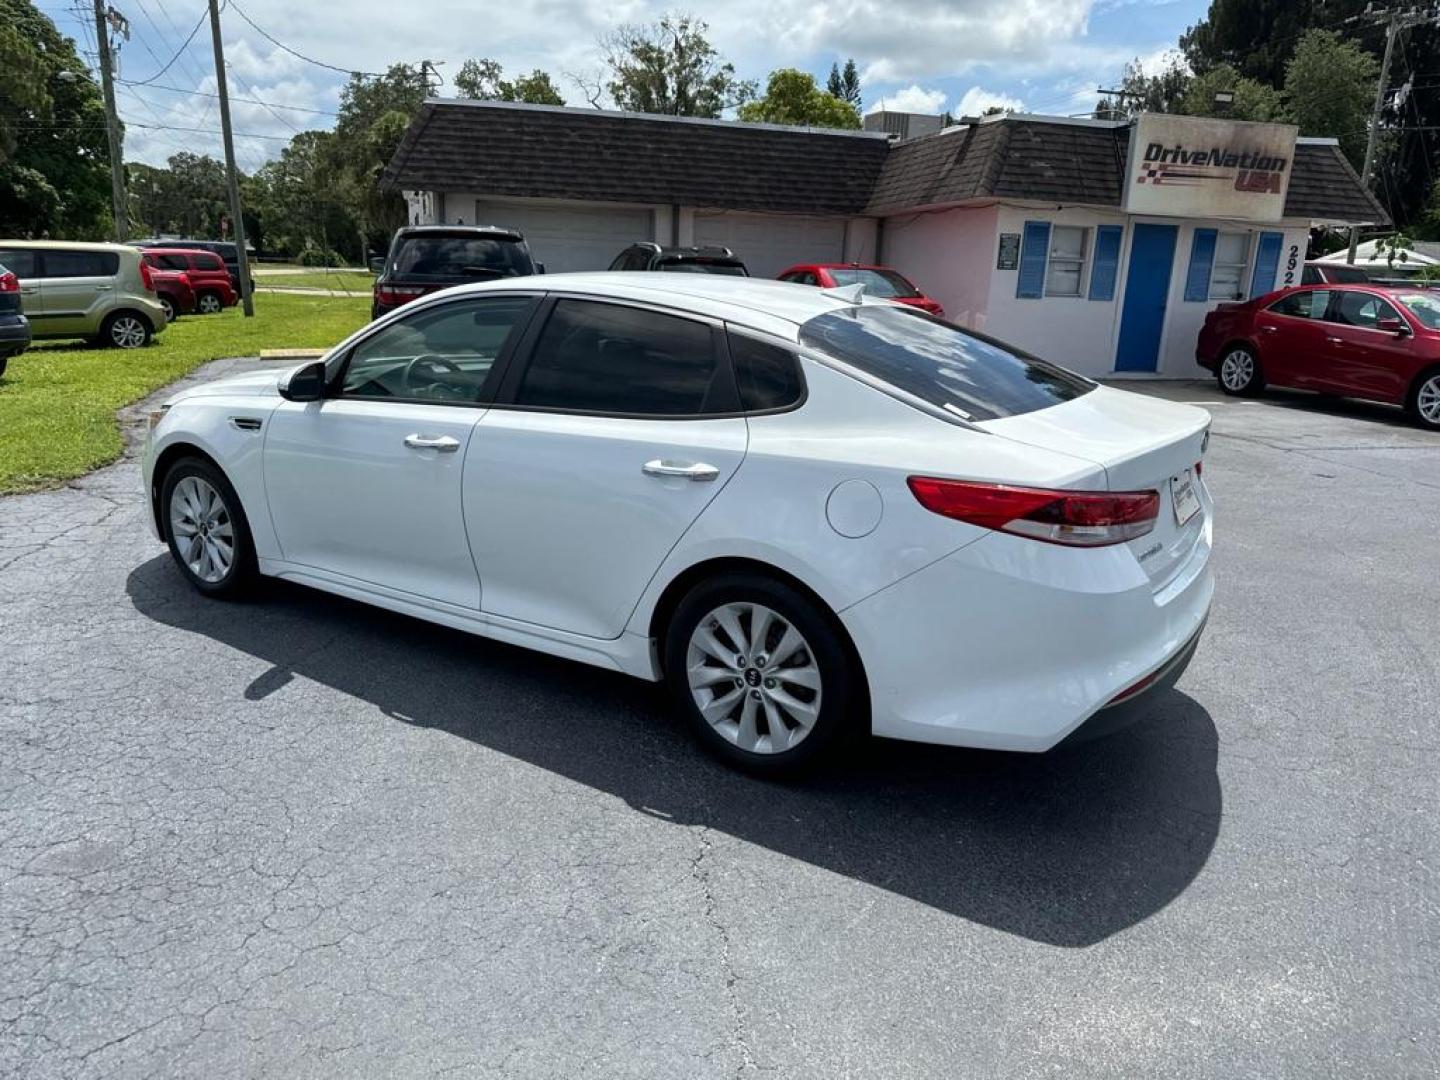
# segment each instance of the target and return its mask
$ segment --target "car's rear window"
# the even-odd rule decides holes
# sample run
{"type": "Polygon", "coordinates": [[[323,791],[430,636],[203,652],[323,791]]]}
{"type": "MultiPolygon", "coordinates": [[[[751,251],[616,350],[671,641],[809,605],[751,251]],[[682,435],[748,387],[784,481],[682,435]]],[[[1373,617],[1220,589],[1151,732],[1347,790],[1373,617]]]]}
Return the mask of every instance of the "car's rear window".
{"type": "Polygon", "coordinates": [[[523,247],[510,241],[470,236],[415,236],[402,239],[392,259],[392,272],[398,275],[485,279],[512,276],[525,276],[533,273],[532,262],[523,247]]]}
{"type": "Polygon", "coordinates": [[[868,295],[880,298],[893,298],[898,297],[911,298],[921,296],[920,292],[908,281],[896,272],[884,269],[847,267],[833,267],[828,271],[838,287],[863,284],[868,295]]]}
{"type": "Polygon", "coordinates": [[[1078,375],[931,316],[896,305],[869,304],[836,311],[813,318],[800,328],[800,342],[908,395],[965,420],[980,421],[1028,413],[1068,401],[1091,391],[1097,384],[1078,375]]]}
{"type": "Polygon", "coordinates": [[[1356,284],[1366,284],[1370,281],[1367,273],[1362,269],[1351,266],[1333,266],[1326,266],[1323,273],[1324,279],[1331,283],[1356,284]]]}

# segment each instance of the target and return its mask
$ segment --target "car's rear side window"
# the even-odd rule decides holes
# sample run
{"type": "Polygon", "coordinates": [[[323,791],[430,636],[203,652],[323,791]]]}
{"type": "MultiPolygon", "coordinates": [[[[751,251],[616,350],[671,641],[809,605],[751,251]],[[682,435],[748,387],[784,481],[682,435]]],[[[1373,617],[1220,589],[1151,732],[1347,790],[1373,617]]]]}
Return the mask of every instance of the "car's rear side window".
{"type": "Polygon", "coordinates": [[[798,403],[804,395],[804,386],[798,358],[792,351],[734,332],[727,335],[742,407],[747,412],[771,411],[788,408],[798,403]]]}
{"type": "Polygon", "coordinates": [[[186,271],[190,269],[189,256],[174,254],[159,254],[150,257],[152,261],[156,263],[163,268],[171,270],[186,271]]]}
{"type": "Polygon", "coordinates": [[[36,264],[35,253],[31,250],[9,249],[0,249],[0,262],[6,266],[8,270],[21,279],[32,278],[36,277],[36,264]]]}
{"type": "Polygon", "coordinates": [[[709,325],[643,308],[585,300],[563,299],[557,302],[534,347],[516,395],[517,406],[640,416],[690,416],[734,410],[734,394],[719,366],[709,325]]]}
{"type": "Polygon", "coordinates": [[[1289,294],[1272,303],[1268,310],[1274,314],[1306,319],[1323,319],[1330,300],[1331,290],[1325,289],[1314,289],[1289,294]]]}
{"type": "Polygon", "coordinates": [[[119,256],[114,252],[95,252],[51,249],[44,252],[43,273],[44,278],[103,277],[113,276],[118,272],[119,256]]]}
{"type": "Polygon", "coordinates": [[[1032,412],[1071,400],[1093,390],[1097,384],[1074,373],[948,323],[894,304],[865,304],[814,317],[800,328],[801,343],[860,371],[871,378],[962,419],[980,421],[1032,412]]]}

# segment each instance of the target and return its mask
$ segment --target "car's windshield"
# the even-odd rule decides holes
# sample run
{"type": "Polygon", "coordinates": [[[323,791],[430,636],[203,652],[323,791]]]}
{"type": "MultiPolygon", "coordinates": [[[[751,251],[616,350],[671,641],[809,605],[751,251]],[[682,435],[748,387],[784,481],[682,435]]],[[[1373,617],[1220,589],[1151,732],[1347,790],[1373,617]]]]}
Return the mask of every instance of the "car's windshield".
{"type": "Polygon", "coordinates": [[[819,316],[800,327],[801,342],[905,393],[966,420],[981,421],[1032,412],[1076,398],[1095,388],[1095,382],[938,319],[898,305],[859,305],[819,316]]]}
{"type": "Polygon", "coordinates": [[[711,274],[729,276],[748,276],[743,265],[711,261],[683,260],[669,260],[658,263],[658,269],[665,272],[711,274]]]}
{"type": "Polygon", "coordinates": [[[1422,293],[1402,293],[1396,297],[1427,329],[1440,329],[1440,297],[1422,293]]]}
{"type": "Polygon", "coordinates": [[[912,298],[922,295],[910,282],[894,271],[883,269],[840,267],[830,268],[829,273],[837,286],[864,285],[866,294],[880,298],[912,298]]]}
{"type": "Polygon", "coordinates": [[[528,253],[518,244],[505,240],[468,236],[412,236],[402,240],[393,259],[393,273],[406,276],[428,276],[452,278],[488,278],[530,275],[533,269],[528,253]]]}

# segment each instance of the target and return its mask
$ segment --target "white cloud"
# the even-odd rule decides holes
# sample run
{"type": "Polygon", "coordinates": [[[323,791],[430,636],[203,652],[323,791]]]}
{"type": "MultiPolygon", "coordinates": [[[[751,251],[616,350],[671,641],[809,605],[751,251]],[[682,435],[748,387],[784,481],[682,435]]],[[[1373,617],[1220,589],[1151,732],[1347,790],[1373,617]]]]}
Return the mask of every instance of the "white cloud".
{"type": "Polygon", "coordinates": [[[883,110],[898,112],[936,114],[942,112],[946,99],[946,93],[937,89],[925,89],[913,84],[903,89],[892,93],[877,96],[866,110],[867,114],[883,110]]]}
{"type": "Polygon", "coordinates": [[[956,110],[956,116],[976,116],[984,114],[987,110],[995,107],[1018,112],[1024,111],[1026,105],[1023,100],[1003,94],[987,91],[979,86],[973,86],[967,90],[958,103],[956,110]]]}

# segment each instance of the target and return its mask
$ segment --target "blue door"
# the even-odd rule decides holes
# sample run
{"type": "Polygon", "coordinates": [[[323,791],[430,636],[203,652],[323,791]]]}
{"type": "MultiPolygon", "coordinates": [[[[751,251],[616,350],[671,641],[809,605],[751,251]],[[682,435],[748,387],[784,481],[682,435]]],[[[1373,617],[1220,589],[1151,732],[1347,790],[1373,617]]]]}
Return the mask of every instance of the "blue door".
{"type": "Polygon", "coordinates": [[[1116,371],[1154,372],[1158,369],[1158,361],[1177,238],[1177,227],[1169,225],[1134,224],[1115,366],[1116,371]]]}

